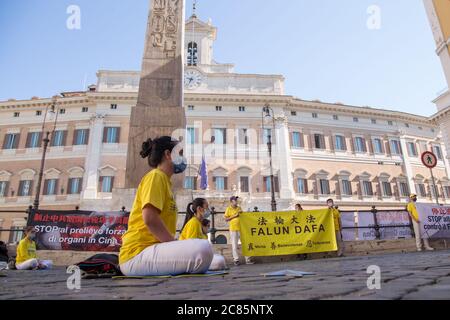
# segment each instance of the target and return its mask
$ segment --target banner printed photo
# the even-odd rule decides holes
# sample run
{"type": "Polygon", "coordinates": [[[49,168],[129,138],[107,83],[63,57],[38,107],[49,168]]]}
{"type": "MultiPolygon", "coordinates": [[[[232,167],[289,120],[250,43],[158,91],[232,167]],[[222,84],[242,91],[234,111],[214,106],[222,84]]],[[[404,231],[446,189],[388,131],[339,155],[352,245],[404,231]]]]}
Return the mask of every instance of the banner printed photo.
{"type": "Polygon", "coordinates": [[[87,251],[118,252],[121,245],[121,238],[127,229],[129,212],[100,212],[78,211],[60,211],[38,210],[31,213],[28,220],[28,226],[33,226],[36,231],[37,237],[36,241],[38,250],[56,250],[87,251]]]}

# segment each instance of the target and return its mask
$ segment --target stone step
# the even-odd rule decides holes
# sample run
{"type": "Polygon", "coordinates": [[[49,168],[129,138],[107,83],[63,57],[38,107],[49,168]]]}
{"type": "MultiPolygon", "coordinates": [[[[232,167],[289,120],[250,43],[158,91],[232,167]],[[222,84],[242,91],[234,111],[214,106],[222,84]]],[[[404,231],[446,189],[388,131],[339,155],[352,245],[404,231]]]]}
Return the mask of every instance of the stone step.
{"type": "MultiPolygon", "coordinates": [[[[363,241],[355,241],[345,242],[344,256],[350,256],[377,255],[382,254],[416,252],[415,239],[402,239],[400,240],[385,240],[363,241]]],[[[53,260],[55,266],[68,266],[82,261],[100,252],[86,252],[64,251],[38,251],[38,258],[53,260]]],[[[265,263],[280,262],[299,260],[299,255],[291,255],[289,256],[263,257],[254,257],[256,263],[265,263]]],[[[228,264],[232,264],[233,262],[231,245],[213,245],[215,253],[220,254],[224,256],[228,264]]],[[[435,249],[439,250],[448,249],[448,245],[449,241],[445,239],[431,240],[430,243],[435,249]]],[[[336,252],[320,253],[308,254],[308,260],[315,259],[320,259],[336,257],[336,252]]],[[[244,262],[242,255],[240,261],[244,262]]],[[[10,252],[14,252],[12,247],[10,252]]]]}

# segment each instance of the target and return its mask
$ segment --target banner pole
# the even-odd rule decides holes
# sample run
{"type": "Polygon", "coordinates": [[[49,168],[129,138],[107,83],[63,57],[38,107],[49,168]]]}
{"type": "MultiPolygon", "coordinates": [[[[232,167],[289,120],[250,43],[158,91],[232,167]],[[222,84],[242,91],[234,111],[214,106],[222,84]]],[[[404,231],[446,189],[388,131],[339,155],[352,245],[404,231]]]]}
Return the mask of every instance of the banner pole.
{"type": "Polygon", "coordinates": [[[440,190],[438,190],[436,185],[435,180],[432,169],[430,167],[430,171],[431,175],[434,188],[435,192],[436,201],[437,205],[440,205],[439,200],[439,195],[438,197],[439,191],[440,190]]]}

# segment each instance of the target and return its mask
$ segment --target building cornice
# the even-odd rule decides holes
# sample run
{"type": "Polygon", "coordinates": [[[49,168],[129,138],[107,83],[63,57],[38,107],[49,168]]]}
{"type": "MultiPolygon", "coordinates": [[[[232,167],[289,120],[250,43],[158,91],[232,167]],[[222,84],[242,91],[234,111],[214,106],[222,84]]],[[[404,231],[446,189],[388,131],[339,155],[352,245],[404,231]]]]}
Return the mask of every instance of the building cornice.
{"type": "MultiPolygon", "coordinates": [[[[318,101],[312,101],[304,100],[287,95],[238,94],[208,93],[186,93],[185,98],[186,104],[199,102],[216,104],[221,103],[259,104],[263,105],[267,103],[274,105],[280,105],[284,107],[292,108],[292,110],[301,109],[308,109],[316,112],[319,111],[333,112],[339,114],[351,114],[357,116],[375,117],[380,118],[398,121],[402,121],[424,125],[430,125],[435,126],[438,118],[444,116],[449,109],[449,107],[430,117],[426,117],[402,112],[375,108],[354,106],[335,103],[329,103],[318,101]]],[[[137,101],[138,92],[86,92],[81,96],[62,97],[58,98],[57,103],[58,107],[76,105],[92,105],[99,101],[121,101],[133,103],[137,101]]],[[[13,109],[25,109],[44,108],[52,104],[52,98],[45,99],[23,100],[19,100],[0,102],[0,110],[13,109]]]]}
{"type": "Polygon", "coordinates": [[[438,101],[450,95],[450,89],[446,89],[441,93],[440,93],[438,97],[435,98],[432,102],[436,104],[438,103],[438,101]]]}
{"type": "Polygon", "coordinates": [[[446,108],[433,115],[430,117],[430,121],[434,123],[435,125],[439,125],[440,122],[450,117],[450,106],[446,108]]]}
{"type": "Polygon", "coordinates": [[[429,118],[427,117],[397,111],[382,109],[368,107],[364,107],[354,106],[337,103],[328,103],[317,101],[312,101],[302,100],[297,98],[293,98],[291,102],[290,106],[295,107],[309,108],[316,111],[321,110],[329,112],[334,112],[346,114],[350,113],[354,115],[360,115],[370,117],[375,117],[399,121],[399,120],[426,125],[432,125],[429,118]]]}

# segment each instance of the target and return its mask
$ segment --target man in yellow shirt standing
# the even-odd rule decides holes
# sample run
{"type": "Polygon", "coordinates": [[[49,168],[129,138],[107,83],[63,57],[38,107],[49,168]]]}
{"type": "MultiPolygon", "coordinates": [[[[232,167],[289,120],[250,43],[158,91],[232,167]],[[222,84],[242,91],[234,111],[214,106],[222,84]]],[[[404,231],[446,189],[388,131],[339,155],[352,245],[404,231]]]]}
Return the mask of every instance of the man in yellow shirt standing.
{"type": "Polygon", "coordinates": [[[342,257],[345,246],[344,247],[344,242],[342,238],[341,228],[340,213],[338,209],[334,206],[334,200],[332,199],[328,199],[327,202],[328,209],[330,210],[333,215],[334,225],[335,225],[336,239],[338,248],[337,255],[338,257],[342,257]]]}
{"type": "MultiPolygon", "coordinates": [[[[408,203],[407,210],[410,214],[415,234],[417,251],[422,251],[422,239],[420,229],[420,222],[419,215],[417,211],[415,203],[417,202],[417,195],[415,194],[411,194],[410,198],[410,202],[408,203]]],[[[429,251],[433,251],[434,249],[429,244],[428,238],[424,238],[423,241],[426,250],[429,251]]]]}
{"type": "MultiPolygon", "coordinates": [[[[234,263],[236,266],[240,264],[238,246],[240,238],[240,228],[239,215],[243,212],[240,206],[238,206],[238,201],[239,197],[234,196],[230,198],[230,206],[226,210],[224,217],[229,224],[230,235],[232,246],[232,252],[234,263]]],[[[246,264],[255,264],[250,257],[245,257],[246,264]]]]}

